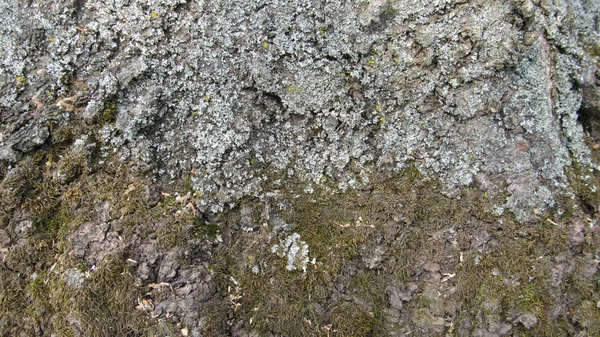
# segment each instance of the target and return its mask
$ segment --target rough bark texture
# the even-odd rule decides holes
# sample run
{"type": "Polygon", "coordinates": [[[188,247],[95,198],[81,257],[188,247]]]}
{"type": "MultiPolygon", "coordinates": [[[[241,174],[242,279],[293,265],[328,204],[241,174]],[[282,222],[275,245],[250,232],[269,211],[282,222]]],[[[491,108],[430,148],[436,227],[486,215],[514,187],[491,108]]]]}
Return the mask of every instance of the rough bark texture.
{"type": "Polygon", "coordinates": [[[484,0],[258,1],[113,0],[37,1],[0,0],[0,120],[0,334],[10,336],[172,336],[406,336],[600,335],[599,217],[600,99],[600,2],[592,0],[484,0]]]}

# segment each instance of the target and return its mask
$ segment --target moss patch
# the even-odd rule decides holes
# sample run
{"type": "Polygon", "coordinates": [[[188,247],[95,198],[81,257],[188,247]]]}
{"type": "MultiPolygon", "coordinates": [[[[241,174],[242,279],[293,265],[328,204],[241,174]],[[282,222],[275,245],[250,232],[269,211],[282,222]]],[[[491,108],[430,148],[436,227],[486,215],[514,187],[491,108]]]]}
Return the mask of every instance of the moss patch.
{"type": "MultiPolygon", "coordinates": [[[[440,186],[434,181],[423,177],[414,169],[409,169],[400,175],[372,177],[372,188],[341,193],[325,185],[310,194],[303,193],[303,186],[288,185],[278,191],[279,195],[270,203],[290,233],[298,233],[309,248],[309,262],[306,272],[286,270],[285,260],[270,251],[271,247],[288,234],[278,234],[271,224],[265,223],[258,232],[241,234],[235,238],[232,248],[221,258],[228,267],[225,272],[235,280],[227,283],[236,317],[243,319],[253,330],[293,336],[374,336],[387,334],[388,325],[384,313],[389,304],[385,294],[387,285],[414,279],[421,261],[439,259],[444,253],[442,247],[430,240],[431,233],[463,223],[474,216],[484,220],[498,218],[491,215],[492,199],[472,189],[465,189],[460,199],[446,198],[440,192],[440,186]],[[380,262],[371,269],[365,268],[364,256],[369,254],[375,246],[385,247],[380,262]]],[[[253,213],[260,214],[264,211],[259,208],[253,213]]]]}
{"type": "Polygon", "coordinates": [[[90,163],[87,156],[82,153],[71,152],[68,147],[57,146],[51,149],[44,148],[23,160],[0,184],[1,195],[0,202],[0,228],[10,241],[7,247],[0,246],[0,318],[0,333],[10,335],[41,335],[51,332],[61,336],[120,336],[173,335],[174,331],[168,324],[151,319],[135,308],[138,298],[143,298],[145,289],[134,276],[134,271],[125,263],[127,257],[113,254],[92,269],[82,261],[71,257],[68,237],[84,223],[104,217],[113,221],[115,228],[125,240],[134,235],[150,235],[151,228],[192,223],[196,217],[181,204],[173,205],[173,209],[165,209],[152,203],[149,182],[134,175],[130,167],[110,157],[104,164],[90,163]],[[69,268],[78,270],[86,275],[84,284],[80,287],[69,285],[65,279],[65,273],[69,268]]]}
{"type": "Polygon", "coordinates": [[[118,110],[118,106],[116,102],[105,102],[104,107],[100,113],[97,120],[97,123],[101,126],[114,123],[116,121],[118,110]]]}

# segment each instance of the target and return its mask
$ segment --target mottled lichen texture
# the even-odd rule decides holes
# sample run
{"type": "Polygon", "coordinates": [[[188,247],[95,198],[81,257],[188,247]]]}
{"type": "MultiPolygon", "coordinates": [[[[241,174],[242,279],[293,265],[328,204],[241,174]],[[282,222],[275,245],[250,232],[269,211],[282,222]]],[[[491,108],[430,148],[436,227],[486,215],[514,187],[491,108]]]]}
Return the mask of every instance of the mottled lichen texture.
{"type": "Polygon", "coordinates": [[[451,335],[496,336],[507,334],[548,336],[554,331],[592,336],[600,332],[598,261],[598,185],[600,98],[600,0],[92,0],[0,0],[0,335],[15,335],[23,325],[29,335],[101,336],[114,335],[356,336],[451,335]],[[21,316],[15,314],[24,302],[31,309],[21,316]]]}
{"type": "MultiPolygon", "coordinates": [[[[242,196],[259,194],[271,171],[285,172],[285,177],[316,185],[332,180],[342,189],[361,187],[373,169],[399,171],[413,164],[422,172],[442,179],[450,196],[463,186],[475,184],[492,194],[506,192],[510,195],[497,209],[515,212],[523,220],[555,203],[555,194],[569,186],[564,172],[574,161],[581,165],[590,164],[576,116],[581,102],[580,88],[594,65],[582,48],[581,41],[597,42],[597,3],[593,1],[245,1],[124,1],[24,2],[4,0],[0,8],[5,24],[1,28],[2,88],[1,103],[4,110],[30,112],[32,102],[73,96],[79,112],[88,122],[98,118],[107,102],[117,102],[116,122],[102,126],[103,152],[117,151],[122,158],[136,161],[140,170],[152,172],[157,180],[168,181],[193,172],[191,179],[201,209],[217,212],[234,205],[242,196]]],[[[3,159],[14,158],[19,146],[10,142],[12,130],[2,130],[3,159]]]]}

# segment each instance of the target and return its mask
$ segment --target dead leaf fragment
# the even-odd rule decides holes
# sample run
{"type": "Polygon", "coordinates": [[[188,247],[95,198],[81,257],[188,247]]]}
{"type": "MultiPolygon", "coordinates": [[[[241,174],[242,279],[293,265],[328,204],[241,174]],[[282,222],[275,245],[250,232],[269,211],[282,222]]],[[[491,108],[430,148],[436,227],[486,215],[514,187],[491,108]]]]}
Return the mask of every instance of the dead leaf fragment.
{"type": "Polygon", "coordinates": [[[74,96],[72,97],[65,98],[59,101],[56,105],[63,110],[67,112],[74,112],[76,109],[75,103],[76,101],[76,97],[74,96]]]}
{"type": "Polygon", "coordinates": [[[149,288],[156,289],[162,287],[169,287],[173,292],[173,288],[171,284],[166,282],[161,282],[157,284],[156,283],[152,283],[148,285],[149,288]]]}
{"type": "Polygon", "coordinates": [[[527,141],[523,140],[521,140],[516,143],[516,145],[517,149],[523,152],[525,152],[529,151],[530,147],[527,141]]]}
{"type": "Polygon", "coordinates": [[[142,299],[138,298],[138,305],[134,308],[137,310],[146,312],[150,312],[154,310],[154,306],[152,300],[150,299],[142,299]]]}

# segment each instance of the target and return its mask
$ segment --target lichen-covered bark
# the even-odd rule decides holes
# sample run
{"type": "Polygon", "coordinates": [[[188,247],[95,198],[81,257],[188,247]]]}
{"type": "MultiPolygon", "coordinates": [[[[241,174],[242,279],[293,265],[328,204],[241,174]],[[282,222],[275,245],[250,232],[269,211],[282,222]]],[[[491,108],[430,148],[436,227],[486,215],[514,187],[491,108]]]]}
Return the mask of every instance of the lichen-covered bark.
{"type": "Polygon", "coordinates": [[[474,335],[599,333],[597,265],[599,248],[597,227],[600,99],[600,3],[590,0],[277,1],[205,1],[163,0],[32,1],[0,0],[0,56],[0,221],[0,316],[16,316],[14,322],[0,317],[0,333],[10,335],[266,335],[474,335]],[[99,301],[115,313],[92,310],[89,301],[99,301]],[[35,314],[18,309],[25,303],[43,308],[35,314]],[[112,317],[120,317],[112,329],[105,325],[112,317]]]}
{"type": "MultiPolygon", "coordinates": [[[[566,186],[564,169],[574,161],[587,164],[588,155],[576,120],[583,86],[594,67],[580,40],[594,42],[597,7],[593,2],[575,4],[542,2],[447,1],[429,2],[244,2],[232,1],[190,2],[180,1],[144,2],[35,3],[25,6],[7,0],[2,10],[8,24],[3,29],[3,106],[18,116],[31,109],[39,116],[55,109],[56,100],[63,111],[80,115],[89,122],[98,118],[107,103],[117,104],[116,124],[103,125],[102,139],[118,149],[122,157],[134,160],[163,180],[179,178],[194,167],[193,186],[204,195],[197,205],[217,212],[245,195],[260,193],[265,171],[286,170],[289,177],[317,185],[324,179],[335,179],[341,189],[358,187],[374,168],[401,170],[413,162],[421,171],[441,177],[450,193],[459,187],[477,183],[490,192],[507,185],[512,196],[503,206],[527,219],[530,210],[554,204],[553,192],[566,186]]],[[[6,159],[13,159],[42,141],[49,133],[30,129],[29,137],[3,140],[6,159]]],[[[17,134],[18,125],[6,124],[5,135],[17,134]]]]}

